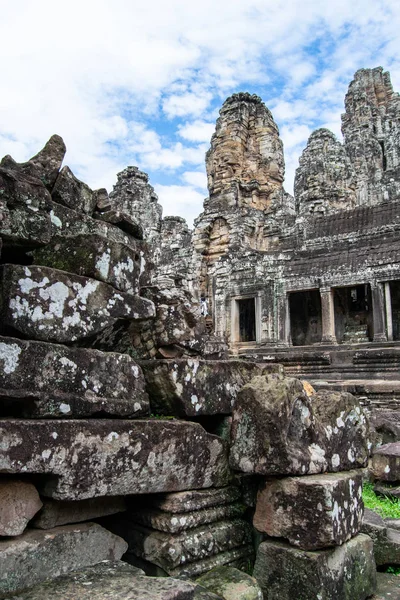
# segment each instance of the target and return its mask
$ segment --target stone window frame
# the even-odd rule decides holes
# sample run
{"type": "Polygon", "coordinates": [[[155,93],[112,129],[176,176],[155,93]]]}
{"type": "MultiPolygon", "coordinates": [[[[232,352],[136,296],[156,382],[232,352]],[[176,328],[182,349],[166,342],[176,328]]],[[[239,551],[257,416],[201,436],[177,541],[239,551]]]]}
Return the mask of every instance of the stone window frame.
{"type": "Polygon", "coordinates": [[[238,294],[230,297],[230,333],[231,343],[238,345],[242,345],[247,346],[255,343],[259,344],[261,340],[261,300],[262,292],[260,291],[256,291],[258,292],[238,294]],[[255,341],[243,342],[239,340],[239,318],[238,301],[245,299],[251,299],[253,298],[255,302],[255,319],[256,337],[255,341]]]}

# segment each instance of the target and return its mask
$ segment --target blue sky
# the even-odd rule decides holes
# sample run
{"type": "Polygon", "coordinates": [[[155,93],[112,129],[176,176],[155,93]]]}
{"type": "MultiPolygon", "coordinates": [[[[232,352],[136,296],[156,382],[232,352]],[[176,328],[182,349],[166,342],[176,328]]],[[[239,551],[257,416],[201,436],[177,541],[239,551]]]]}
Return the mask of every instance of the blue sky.
{"type": "Polygon", "coordinates": [[[176,214],[187,218],[189,224],[201,212],[203,199],[207,195],[204,158],[220,107],[227,96],[238,91],[249,91],[262,97],[278,124],[285,148],[286,170],[285,188],[291,192],[299,156],[311,132],[318,127],[329,127],[340,139],[340,117],[348,84],[358,68],[381,66],[390,71],[395,90],[400,90],[400,2],[393,0],[192,0],[112,0],[72,0],[68,2],[20,0],[16,2],[2,2],[2,18],[0,24],[0,51],[2,70],[0,82],[0,155],[10,154],[19,162],[38,152],[53,132],[63,136],[68,149],[65,163],[93,188],[104,187],[111,191],[117,172],[129,165],[135,165],[148,173],[164,207],[164,215],[176,214]]]}

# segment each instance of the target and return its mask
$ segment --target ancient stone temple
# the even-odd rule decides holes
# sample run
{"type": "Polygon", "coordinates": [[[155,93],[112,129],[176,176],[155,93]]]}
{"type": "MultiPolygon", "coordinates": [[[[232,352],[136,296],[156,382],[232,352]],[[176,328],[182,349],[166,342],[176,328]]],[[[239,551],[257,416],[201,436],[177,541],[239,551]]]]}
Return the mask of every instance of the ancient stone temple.
{"type": "MultiPolygon", "coordinates": [[[[347,94],[343,144],[324,128],[311,134],[296,174],[294,198],[284,190],[284,155],[277,124],[259,96],[237,93],[224,102],[206,158],[209,195],[192,232],[181,217],[165,217],[146,174],[131,166],[122,171],[112,192],[91,189],[63,165],[65,144],[55,135],[37,155],[21,165],[7,155],[0,163],[1,262],[0,385],[0,598],[23,600],[75,599],[102,600],[364,600],[376,592],[376,561],[384,561],[374,531],[363,523],[362,487],[373,445],[384,443],[374,454],[373,473],[382,483],[399,481],[398,415],[400,316],[399,96],[392,91],[389,75],[380,68],[357,72],[347,94]],[[375,430],[371,430],[366,405],[395,409],[373,412],[375,430]],[[313,385],[289,375],[307,376],[313,385]]],[[[400,557],[400,542],[388,527],[380,526],[400,557]]]]}

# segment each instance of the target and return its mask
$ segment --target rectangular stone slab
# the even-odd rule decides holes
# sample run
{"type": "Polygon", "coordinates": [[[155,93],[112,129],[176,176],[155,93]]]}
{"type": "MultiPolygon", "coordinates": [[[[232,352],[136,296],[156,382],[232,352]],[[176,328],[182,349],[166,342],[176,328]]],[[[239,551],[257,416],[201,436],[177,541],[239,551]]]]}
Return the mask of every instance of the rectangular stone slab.
{"type": "Polygon", "coordinates": [[[39,529],[49,529],[63,525],[77,523],[95,519],[106,516],[125,511],[126,506],[124,497],[118,496],[116,497],[90,498],[91,499],[76,501],[60,501],[43,498],[43,505],[40,511],[30,523],[30,526],[39,529]]]}
{"type": "Polygon", "coordinates": [[[183,513],[171,513],[165,512],[155,509],[140,509],[129,512],[129,519],[136,523],[161,531],[169,533],[177,533],[206,524],[230,518],[234,518],[241,517],[245,511],[246,507],[238,503],[234,503],[183,513]]]}
{"type": "Polygon", "coordinates": [[[42,508],[42,502],[34,485],[26,481],[11,479],[3,479],[0,480],[0,536],[17,536],[22,534],[30,520],[42,508]]]}
{"type": "Polygon", "coordinates": [[[93,497],[165,492],[227,485],[230,475],[227,459],[227,445],[221,438],[207,433],[199,424],[181,421],[145,420],[45,420],[11,420],[0,420],[0,471],[11,473],[25,473],[46,474],[40,485],[40,490],[43,495],[62,500],[84,499],[93,497]]]}
{"type": "Polygon", "coordinates": [[[137,242],[132,246],[111,241],[97,235],[82,234],[71,237],[54,237],[51,243],[33,253],[35,264],[54,268],[86,277],[90,277],[109,284],[117,289],[130,294],[139,294],[140,261],[140,247],[137,242]]]}
{"type": "Polygon", "coordinates": [[[108,353],[82,348],[74,348],[42,342],[25,341],[14,338],[0,337],[0,416],[43,417],[82,417],[100,413],[104,415],[126,417],[148,416],[150,411],[143,373],[133,359],[126,354],[108,353]]]}
{"type": "Polygon", "coordinates": [[[143,559],[157,565],[169,573],[174,569],[187,563],[195,562],[234,548],[252,543],[252,528],[246,521],[239,519],[226,520],[195,528],[175,535],[150,529],[130,522],[122,516],[111,517],[103,521],[104,525],[116,534],[121,536],[127,541],[130,552],[143,559]]]}
{"type": "Polygon", "coordinates": [[[267,480],[258,495],[253,524],[257,530],[273,537],[279,537],[287,539],[289,543],[305,550],[310,550],[339,545],[355,536],[360,531],[363,515],[362,488],[362,470],[340,473],[267,480]]]}
{"type": "Polygon", "coordinates": [[[163,577],[149,577],[143,576],[143,571],[122,561],[116,562],[105,561],[100,564],[75,571],[69,575],[60,576],[54,580],[40,584],[31,589],[14,596],[12,600],[53,600],[57,599],[92,600],[200,600],[212,600],[216,596],[207,593],[203,596],[198,595],[197,591],[199,586],[194,583],[163,577]]]}
{"type": "Polygon", "coordinates": [[[359,534],[354,538],[340,546],[332,549],[309,552],[301,550],[282,542],[274,541],[266,541],[260,544],[253,573],[259,584],[266,600],[364,600],[373,594],[376,586],[376,569],[373,554],[373,542],[367,535],[359,534]]]}
{"type": "Polygon", "coordinates": [[[10,327],[29,338],[62,343],[72,342],[92,336],[102,331],[118,319],[146,319],[155,316],[154,304],[150,301],[140,297],[119,292],[106,283],[47,267],[11,265],[7,264],[0,267],[1,291],[4,300],[2,309],[3,325],[10,327]]]}
{"type": "Polygon", "coordinates": [[[375,478],[383,481],[400,482],[400,442],[395,442],[386,444],[376,449],[373,454],[372,461],[372,472],[375,478]]]}
{"type": "Polygon", "coordinates": [[[34,585],[49,578],[53,578],[86,566],[95,564],[105,560],[119,560],[127,548],[127,544],[120,538],[95,523],[87,523],[80,525],[72,525],[45,531],[33,530],[26,530],[24,534],[13,539],[0,541],[0,598],[9,598],[10,594],[34,585]]]}
{"type": "Polygon", "coordinates": [[[247,569],[254,564],[254,548],[251,544],[232,549],[201,560],[182,565],[170,571],[169,575],[172,577],[186,578],[191,579],[209,571],[216,567],[229,564],[231,566],[242,569],[247,569]]]}
{"type": "Polygon", "coordinates": [[[233,502],[240,498],[240,491],[238,487],[232,486],[223,488],[200,490],[186,490],[186,491],[154,496],[148,498],[149,506],[165,511],[175,513],[184,513],[233,502]]]}
{"type": "Polygon", "coordinates": [[[172,359],[141,361],[141,366],[144,372],[151,403],[152,411],[160,414],[182,416],[192,416],[222,414],[230,414],[238,392],[252,377],[279,369],[278,365],[271,365],[263,366],[252,362],[237,360],[223,360],[213,361],[194,358],[172,359]]]}

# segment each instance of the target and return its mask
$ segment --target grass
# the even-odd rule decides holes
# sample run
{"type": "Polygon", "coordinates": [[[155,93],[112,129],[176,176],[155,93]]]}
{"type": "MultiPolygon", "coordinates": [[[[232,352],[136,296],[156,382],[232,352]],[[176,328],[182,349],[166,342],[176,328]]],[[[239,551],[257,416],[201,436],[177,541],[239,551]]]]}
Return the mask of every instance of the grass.
{"type": "Polygon", "coordinates": [[[369,483],[364,483],[363,490],[363,499],[365,507],[377,513],[383,518],[387,518],[400,519],[400,501],[397,499],[393,499],[386,496],[380,496],[376,495],[373,489],[373,484],[369,483]]]}

